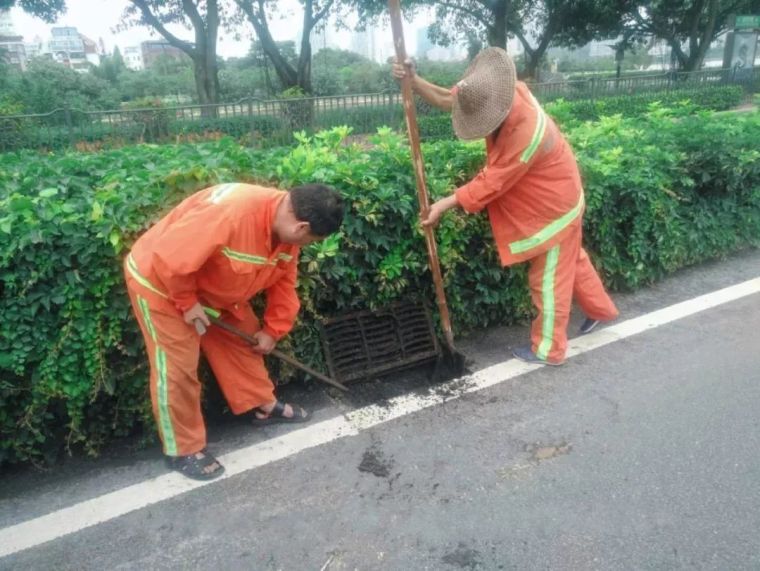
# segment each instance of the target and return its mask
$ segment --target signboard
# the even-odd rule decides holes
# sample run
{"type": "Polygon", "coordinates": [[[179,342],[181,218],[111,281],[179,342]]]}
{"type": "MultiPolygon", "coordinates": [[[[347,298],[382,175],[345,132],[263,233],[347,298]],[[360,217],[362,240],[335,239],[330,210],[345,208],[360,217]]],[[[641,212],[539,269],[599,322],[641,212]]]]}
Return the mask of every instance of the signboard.
{"type": "Polygon", "coordinates": [[[755,59],[758,40],[758,32],[754,31],[736,31],[728,34],[726,44],[723,67],[731,69],[736,80],[747,79],[751,79],[755,59]]]}
{"type": "Polygon", "coordinates": [[[736,15],[735,20],[734,29],[738,30],[749,29],[760,29],[760,15],[736,15]]]}

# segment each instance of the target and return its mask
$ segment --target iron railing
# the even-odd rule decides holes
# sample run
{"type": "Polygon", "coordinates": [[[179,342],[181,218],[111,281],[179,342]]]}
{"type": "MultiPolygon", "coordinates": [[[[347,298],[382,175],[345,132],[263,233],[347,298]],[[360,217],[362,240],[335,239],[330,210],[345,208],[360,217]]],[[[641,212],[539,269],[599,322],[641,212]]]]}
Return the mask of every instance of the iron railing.
{"type": "Polygon", "coordinates": [[[686,93],[712,87],[728,85],[742,85],[748,93],[756,93],[760,85],[760,68],[742,74],[739,70],[729,69],[715,69],[692,72],[670,72],[617,78],[613,77],[605,78],[593,77],[586,79],[569,81],[535,84],[531,89],[539,100],[546,102],[561,98],[567,100],[589,100],[614,96],[656,92],[678,91],[686,93]]]}
{"type": "MultiPolygon", "coordinates": [[[[46,150],[72,147],[84,150],[142,142],[180,142],[212,139],[223,136],[231,136],[248,145],[259,147],[286,145],[294,142],[293,133],[300,131],[313,132],[340,125],[349,125],[355,134],[373,133],[380,125],[403,129],[403,112],[398,91],[382,93],[270,100],[247,98],[235,102],[210,105],[183,105],[153,108],[87,111],[69,108],[56,109],[47,113],[6,116],[0,116],[0,153],[26,148],[46,150]]],[[[559,99],[589,101],[623,95],[677,91],[687,98],[690,94],[725,85],[740,85],[748,96],[760,91],[760,68],[742,75],[733,70],[712,70],[687,73],[669,73],[630,77],[533,84],[531,88],[541,102],[547,102],[559,99]]],[[[442,113],[420,102],[417,109],[423,137],[451,137],[451,129],[445,120],[438,119],[442,113]]]]}

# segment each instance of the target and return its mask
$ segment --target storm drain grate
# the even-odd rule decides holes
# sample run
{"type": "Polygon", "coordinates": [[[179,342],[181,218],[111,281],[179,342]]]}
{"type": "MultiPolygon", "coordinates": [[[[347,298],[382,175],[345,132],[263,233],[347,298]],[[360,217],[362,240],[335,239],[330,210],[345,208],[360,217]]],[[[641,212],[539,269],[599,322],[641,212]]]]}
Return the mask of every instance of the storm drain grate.
{"type": "Polygon", "coordinates": [[[335,379],[344,383],[392,372],[434,360],[438,354],[438,346],[429,309],[421,302],[407,301],[397,303],[382,309],[373,311],[367,310],[342,315],[321,322],[322,336],[326,359],[331,376],[335,379]]]}

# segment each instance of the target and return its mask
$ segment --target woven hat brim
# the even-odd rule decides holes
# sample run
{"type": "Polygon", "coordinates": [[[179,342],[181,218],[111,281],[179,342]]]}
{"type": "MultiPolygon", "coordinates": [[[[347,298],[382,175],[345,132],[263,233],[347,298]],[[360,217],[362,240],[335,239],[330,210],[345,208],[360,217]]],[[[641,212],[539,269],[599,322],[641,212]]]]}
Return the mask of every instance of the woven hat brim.
{"type": "Polygon", "coordinates": [[[484,138],[498,128],[506,118],[511,108],[514,98],[516,82],[516,72],[514,64],[509,55],[502,49],[493,47],[482,51],[470,64],[461,79],[474,87],[483,101],[475,109],[465,110],[460,101],[461,92],[454,97],[452,108],[452,122],[455,133],[460,139],[471,140],[484,138]]]}

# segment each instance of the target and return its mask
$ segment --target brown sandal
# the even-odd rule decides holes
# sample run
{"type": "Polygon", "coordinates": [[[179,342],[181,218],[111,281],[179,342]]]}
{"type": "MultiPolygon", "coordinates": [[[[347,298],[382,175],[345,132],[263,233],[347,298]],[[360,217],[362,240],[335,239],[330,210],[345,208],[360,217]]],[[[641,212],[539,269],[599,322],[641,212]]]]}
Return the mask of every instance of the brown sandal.
{"type": "Polygon", "coordinates": [[[167,465],[173,470],[175,470],[192,479],[199,480],[211,480],[219,477],[225,472],[225,468],[210,454],[205,449],[199,452],[203,454],[202,458],[197,458],[197,453],[184,456],[178,456],[174,457],[170,456],[166,456],[167,465]],[[214,464],[217,464],[217,468],[210,472],[206,472],[207,468],[214,464]]]}
{"type": "Polygon", "coordinates": [[[302,423],[310,420],[310,416],[302,407],[291,405],[293,412],[293,417],[288,417],[284,416],[286,404],[278,400],[272,410],[268,412],[260,408],[254,409],[252,423],[256,426],[261,426],[278,423],[302,423]],[[264,418],[260,418],[256,416],[256,412],[267,416],[264,418]]]}

